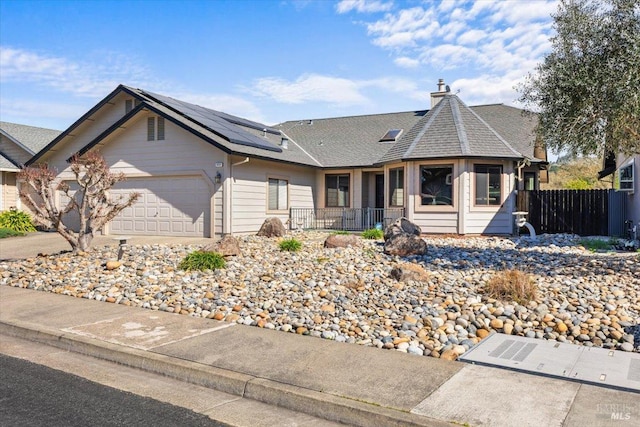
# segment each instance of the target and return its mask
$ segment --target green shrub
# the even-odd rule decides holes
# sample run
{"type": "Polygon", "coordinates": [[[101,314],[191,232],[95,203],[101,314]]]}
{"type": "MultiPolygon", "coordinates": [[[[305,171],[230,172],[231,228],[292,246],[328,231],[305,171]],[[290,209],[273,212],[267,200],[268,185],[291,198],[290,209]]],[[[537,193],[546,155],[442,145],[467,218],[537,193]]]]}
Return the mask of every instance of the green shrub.
{"type": "Polygon", "coordinates": [[[0,228],[7,228],[20,233],[24,233],[36,231],[34,225],[30,216],[25,212],[19,211],[15,209],[11,209],[0,214],[0,228]]]}
{"type": "Polygon", "coordinates": [[[289,238],[291,239],[285,239],[280,242],[279,245],[280,250],[283,251],[295,252],[301,249],[302,245],[300,241],[299,241],[294,238],[289,238]]]}
{"type": "Polygon", "coordinates": [[[608,241],[601,239],[596,239],[584,238],[580,240],[580,244],[590,251],[593,252],[600,250],[610,250],[615,243],[612,239],[608,241]]]}
{"type": "Polygon", "coordinates": [[[224,257],[220,253],[208,251],[194,251],[186,256],[180,263],[178,267],[183,270],[197,270],[201,271],[206,270],[212,270],[224,268],[226,264],[224,257]]]}
{"type": "Polygon", "coordinates": [[[18,232],[8,228],[0,228],[0,239],[2,238],[6,238],[11,237],[20,236],[24,235],[24,233],[18,232]]]}
{"type": "Polygon", "coordinates": [[[331,233],[333,235],[346,235],[351,234],[347,231],[343,230],[338,230],[331,233]]]}
{"type": "Polygon", "coordinates": [[[384,234],[383,231],[376,228],[372,228],[366,230],[362,232],[362,237],[365,239],[375,240],[379,240],[383,238],[384,234]]]}

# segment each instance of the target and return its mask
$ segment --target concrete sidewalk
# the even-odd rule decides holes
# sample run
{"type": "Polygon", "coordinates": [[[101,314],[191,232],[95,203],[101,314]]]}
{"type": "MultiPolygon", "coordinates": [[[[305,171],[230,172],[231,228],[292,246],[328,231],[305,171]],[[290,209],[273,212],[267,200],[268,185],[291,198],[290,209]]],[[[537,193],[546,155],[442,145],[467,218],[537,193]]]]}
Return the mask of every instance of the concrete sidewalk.
{"type": "MultiPolygon", "coordinates": [[[[34,232],[23,236],[0,239],[0,260],[19,259],[36,257],[39,253],[52,254],[71,250],[69,243],[59,234],[55,232],[34,232]]],[[[129,245],[177,244],[190,245],[204,245],[213,243],[215,239],[196,237],[143,236],[131,236],[126,240],[129,245]]],[[[119,236],[113,235],[106,236],[98,235],[92,241],[92,247],[103,246],[112,246],[117,247],[119,243],[119,236]]]]}
{"type": "Polygon", "coordinates": [[[0,334],[16,336],[175,378],[180,380],[346,424],[365,426],[442,426],[456,424],[503,426],[577,426],[640,425],[640,398],[639,394],[493,368],[412,355],[210,320],[80,299],[0,285],[0,334]]]}

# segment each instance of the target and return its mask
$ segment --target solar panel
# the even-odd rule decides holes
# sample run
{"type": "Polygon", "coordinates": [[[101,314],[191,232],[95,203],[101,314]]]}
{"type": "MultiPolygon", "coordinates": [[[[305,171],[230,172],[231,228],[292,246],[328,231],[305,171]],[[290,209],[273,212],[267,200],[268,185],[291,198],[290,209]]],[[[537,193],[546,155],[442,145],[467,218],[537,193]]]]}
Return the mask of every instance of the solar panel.
{"type": "Polygon", "coordinates": [[[149,92],[143,91],[143,94],[164,105],[195,122],[205,127],[215,133],[223,137],[232,143],[277,152],[282,152],[281,148],[263,139],[244,130],[241,126],[268,132],[272,134],[278,134],[281,132],[255,122],[212,110],[196,105],[165,96],[149,92]]]}

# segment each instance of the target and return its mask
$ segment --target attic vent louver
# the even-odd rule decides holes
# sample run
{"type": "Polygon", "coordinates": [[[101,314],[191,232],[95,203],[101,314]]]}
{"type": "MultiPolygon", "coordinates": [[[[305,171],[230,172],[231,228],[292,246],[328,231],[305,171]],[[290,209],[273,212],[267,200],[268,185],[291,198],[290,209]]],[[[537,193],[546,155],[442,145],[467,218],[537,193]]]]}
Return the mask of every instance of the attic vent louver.
{"type": "Polygon", "coordinates": [[[395,142],[398,138],[402,132],[402,129],[389,129],[386,133],[379,141],[382,142],[395,142]]]}

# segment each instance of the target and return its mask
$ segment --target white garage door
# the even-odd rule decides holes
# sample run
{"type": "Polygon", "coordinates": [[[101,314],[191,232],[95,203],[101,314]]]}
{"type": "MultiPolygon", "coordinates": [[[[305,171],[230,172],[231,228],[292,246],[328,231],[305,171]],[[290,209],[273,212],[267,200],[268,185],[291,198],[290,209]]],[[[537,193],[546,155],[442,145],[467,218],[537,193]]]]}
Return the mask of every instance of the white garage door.
{"type": "Polygon", "coordinates": [[[134,235],[196,236],[201,237],[205,236],[206,229],[205,224],[210,214],[210,191],[208,186],[202,178],[196,177],[180,177],[176,178],[132,178],[118,184],[116,188],[110,193],[116,195],[134,192],[140,193],[140,197],[134,205],[123,210],[110,224],[110,234],[134,235]]]}

